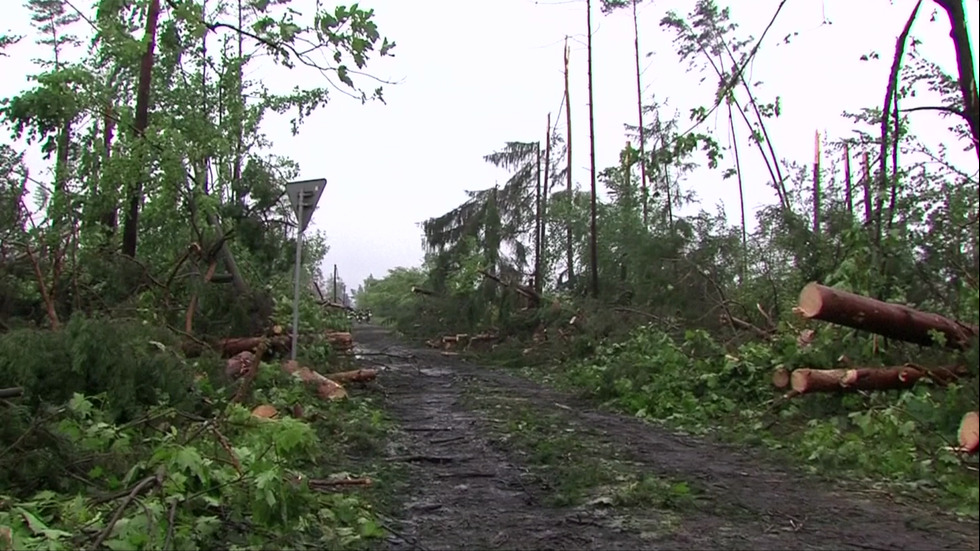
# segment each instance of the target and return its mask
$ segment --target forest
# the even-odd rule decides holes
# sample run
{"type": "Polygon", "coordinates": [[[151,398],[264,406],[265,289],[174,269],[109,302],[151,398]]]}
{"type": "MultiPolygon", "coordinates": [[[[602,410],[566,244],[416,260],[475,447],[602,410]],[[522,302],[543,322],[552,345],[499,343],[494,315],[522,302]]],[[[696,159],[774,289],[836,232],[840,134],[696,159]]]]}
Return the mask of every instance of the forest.
{"type": "MultiPolygon", "coordinates": [[[[650,29],[637,25],[638,0],[580,1],[588,60],[556,59],[565,76],[563,110],[541,115],[541,139],[505,142],[481,160],[509,173],[502,185],[466,181],[467,200],[445,213],[420,222],[426,258],[351,289],[323,266],[333,235],[300,228],[284,188],[301,170],[262,130],[269,118],[286,117],[296,135],[314,112],[336,104],[384,103],[387,84],[371,75],[373,64],[398,52],[369,7],[283,0],[97,0],[86,6],[66,0],[26,0],[33,30],[27,36],[0,33],[0,71],[28,62],[27,86],[0,105],[0,377],[0,549],[424,549],[425,529],[452,517],[440,548],[466,546],[470,514],[497,507],[479,541],[500,548],[510,509],[541,521],[577,506],[677,514],[657,528],[675,544],[696,531],[707,489],[690,482],[614,470],[588,441],[571,438],[529,411],[488,404],[499,395],[543,388],[530,402],[556,391],[651,431],[676,430],[705,446],[752,448],[796,474],[862,487],[975,524],[980,506],[977,477],[980,343],[980,105],[966,9],[958,0],[910,1],[907,25],[897,29],[881,103],[843,114],[854,126],[847,136],[816,135],[812,161],[784,159],[767,129],[784,112],[778,98],[746,75],[756,55],[780,37],[745,33],[716,0],[691,0],[650,29]],[[594,127],[572,128],[571,106],[593,105],[592,31],[602,18],[632,18],[634,35],[626,39],[634,46],[636,107],[617,166],[596,167],[594,127]],[[677,61],[715,87],[714,102],[680,114],[664,109],[643,82],[641,41],[647,32],[671,35],[677,61]],[[419,507],[405,496],[461,499],[494,479],[434,450],[440,445],[495,458],[498,476],[517,457],[534,465],[537,501],[419,507]],[[444,405],[482,411],[494,429],[468,428],[484,448],[470,448],[460,435],[426,440],[424,453],[409,453],[432,428],[410,425],[415,410],[444,405]],[[931,15],[949,24],[950,70],[916,52],[913,24],[931,15]],[[695,209],[692,173],[706,167],[714,185],[736,186],[743,201],[724,212],[695,209]],[[762,161],[774,201],[750,219],[741,167],[751,155],[762,161]],[[316,74],[320,85],[279,90],[248,76],[260,62],[293,74],[316,74]],[[447,401],[427,380],[454,371],[491,378],[447,401]],[[949,128],[938,149],[911,130],[913,118],[940,117],[949,128]],[[570,89],[569,72],[588,68],[588,89],[570,89]],[[591,151],[571,151],[572,132],[588,135],[591,151]],[[589,182],[575,182],[572,166],[590,163],[589,182]],[[37,44],[45,57],[26,60],[19,46],[37,44]],[[720,116],[731,144],[704,123],[720,116]],[[970,153],[965,167],[949,161],[953,150],[970,153]],[[294,253],[302,234],[302,263],[294,270],[294,253]],[[636,474],[609,498],[602,491],[636,474]]],[[[562,535],[635,545],[617,526],[562,519],[562,535]]],[[[518,531],[530,537],[554,532],[537,524],[518,531]]],[[[709,513],[733,521],[738,515],[720,506],[709,513]]],[[[772,537],[799,538],[797,525],[772,537]]]]}

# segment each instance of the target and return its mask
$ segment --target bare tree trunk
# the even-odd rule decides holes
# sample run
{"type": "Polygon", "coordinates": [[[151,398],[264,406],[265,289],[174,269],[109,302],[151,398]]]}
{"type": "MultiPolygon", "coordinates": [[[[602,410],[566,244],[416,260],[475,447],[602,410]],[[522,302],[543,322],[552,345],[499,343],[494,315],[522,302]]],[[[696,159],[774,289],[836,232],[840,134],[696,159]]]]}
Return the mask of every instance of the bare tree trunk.
{"type": "MultiPolygon", "coordinates": [[[[921,0],[919,0],[914,7],[905,25],[896,42],[894,56],[887,85],[882,113],[879,167],[879,184],[875,207],[876,214],[874,239],[876,244],[880,242],[882,236],[884,196],[888,188],[888,172],[887,168],[888,152],[888,132],[890,119],[898,90],[899,72],[907,41],[910,31],[921,5],[921,0]]],[[[897,185],[898,172],[891,175],[895,180],[892,185],[897,185]]],[[[892,141],[900,138],[897,134],[892,137],[892,141]]]]}
{"type": "Polygon", "coordinates": [[[740,163],[740,158],[738,148],[731,105],[729,102],[728,107],[728,115],[735,163],[736,165],[736,175],[738,183],[740,206],[741,225],[742,247],[742,265],[740,268],[740,274],[744,282],[748,254],[747,249],[747,227],[744,194],[744,189],[740,163]]]}
{"type": "Polygon", "coordinates": [[[535,250],[533,284],[535,291],[539,290],[541,277],[541,257],[542,235],[542,191],[541,150],[540,142],[538,141],[536,151],[536,178],[535,201],[535,250]]]}
{"type": "MultiPolygon", "coordinates": [[[[547,201],[550,183],[550,166],[551,144],[551,114],[548,112],[547,121],[547,127],[543,183],[541,209],[541,224],[540,251],[544,252],[546,247],[546,230],[547,226],[545,222],[546,218],[547,201]]],[[[541,280],[537,280],[539,283],[535,290],[540,294],[543,288],[541,280]]],[[[540,273],[544,271],[543,261],[539,269],[540,273]]]]}
{"type": "Polygon", "coordinates": [[[821,148],[820,147],[820,135],[819,130],[815,132],[814,153],[814,161],[812,179],[812,196],[813,212],[812,231],[814,235],[819,234],[820,228],[821,195],[820,182],[821,148]]]}
{"type": "MultiPolygon", "coordinates": [[[[573,200],[572,149],[572,123],[570,97],[569,76],[569,52],[566,36],[564,54],[564,75],[565,95],[566,117],[566,137],[567,151],[566,162],[567,160],[566,188],[570,204],[573,200]]],[[[566,260],[567,280],[571,283],[574,278],[574,261],[572,224],[569,222],[566,227],[566,260]]]]}
{"type": "Polygon", "coordinates": [[[641,180],[642,216],[644,227],[648,227],[649,215],[649,197],[648,182],[646,170],[645,134],[642,99],[642,88],[639,41],[638,36],[637,0],[632,0],[632,10],[634,33],[634,44],[636,79],[639,138],[640,166],[641,180]]]}
{"type": "MultiPolygon", "coordinates": [[[[160,0],[151,0],[147,10],[145,34],[146,48],[141,59],[134,118],[134,130],[138,138],[142,140],[148,125],[149,103],[156,37],[160,8],[160,0]]],[[[135,258],[137,246],[139,217],[143,194],[144,174],[141,173],[129,191],[129,207],[124,222],[122,254],[135,258]]]]}
{"type": "Polygon", "coordinates": [[[852,187],[851,160],[849,150],[849,144],[845,144],[844,160],[845,198],[846,208],[849,215],[850,215],[849,224],[853,222],[853,192],[852,187]]]}
{"type": "Polygon", "coordinates": [[[863,176],[862,180],[864,197],[863,199],[865,214],[865,223],[869,228],[873,220],[872,193],[872,188],[869,153],[865,150],[862,155],[862,164],[863,176]]]}
{"type": "Polygon", "coordinates": [[[590,194],[590,253],[591,293],[594,298],[598,298],[599,291],[597,236],[597,200],[596,177],[594,118],[592,59],[591,5],[591,0],[586,0],[588,36],[587,34],[587,42],[588,91],[590,139],[590,169],[591,175],[590,194]]]}

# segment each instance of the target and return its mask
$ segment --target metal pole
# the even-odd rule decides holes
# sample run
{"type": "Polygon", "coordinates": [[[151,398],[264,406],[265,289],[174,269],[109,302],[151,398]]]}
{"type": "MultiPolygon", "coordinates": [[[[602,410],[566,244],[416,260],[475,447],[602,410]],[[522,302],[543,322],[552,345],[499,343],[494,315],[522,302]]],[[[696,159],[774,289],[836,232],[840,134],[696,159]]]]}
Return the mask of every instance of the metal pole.
{"type": "Polygon", "coordinates": [[[298,337],[299,309],[300,281],[301,254],[302,240],[303,201],[301,195],[298,207],[298,217],[295,266],[295,278],[292,333],[291,360],[296,360],[298,337]]]}

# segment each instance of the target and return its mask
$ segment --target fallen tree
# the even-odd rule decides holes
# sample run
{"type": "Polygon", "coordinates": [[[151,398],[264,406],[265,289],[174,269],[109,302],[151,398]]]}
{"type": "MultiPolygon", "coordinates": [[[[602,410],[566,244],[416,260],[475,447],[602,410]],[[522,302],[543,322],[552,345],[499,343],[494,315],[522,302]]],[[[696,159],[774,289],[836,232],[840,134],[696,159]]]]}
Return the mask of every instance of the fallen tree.
{"type": "Polygon", "coordinates": [[[937,314],[918,311],[903,305],[889,303],[811,282],[804,287],[799,296],[799,303],[795,311],[807,319],[815,319],[875,333],[885,337],[927,346],[937,345],[930,332],[937,331],[945,336],[945,346],[963,351],[970,346],[970,340],[980,334],[980,328],[943,317],[937,314]]]}
{"type": "MultiPolygon", "coordinates": [[[[944,384],[954,381],[967,374],[966,368],[961,366],[926,369],[918,366],[907,365],[892,367],[870,367],[827,369],[815,369],[803,368],[794,370],[790,376],[790,386],[794,392],[801,394],[817,392],[888,390],[910,388],[923,378],[928,378],[940,384],[944,384]]],[[[774,373],[774,384],[777,377],[774,373]]]]}

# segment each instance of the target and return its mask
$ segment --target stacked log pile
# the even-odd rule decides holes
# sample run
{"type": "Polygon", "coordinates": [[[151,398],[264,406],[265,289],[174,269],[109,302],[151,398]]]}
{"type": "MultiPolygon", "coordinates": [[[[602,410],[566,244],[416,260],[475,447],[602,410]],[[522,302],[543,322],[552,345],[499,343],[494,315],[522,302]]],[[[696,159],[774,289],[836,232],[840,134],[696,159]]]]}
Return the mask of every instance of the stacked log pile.
{"type": "MultiPolygon", "coordinates": [[[[806,320],[817,320],[873,333],[883,337],[926,346],[942,346],[959,351],[966,351],[980,332],[979,326],[963,323],[937,314],[918,311],[907,306],[885,302],[811,282],[801,292],[795,312],[806,320]]],[[[788,397],[812,393],[903,389],[910,388],[923,379],[938,385],[948,384],[968,375],[967,367],[960,365],[937,367],[929,367],[907,364],[902,366],[868,367],[846,365],[840,368],[828,369],[799,368],[791,372],[781,367],[776,369],[772,376],[773,385],[780,389],[789,389],[788,397]]],[[[969,454],[976,454],[980,445],[977,433],[979,414],[975,412],[968,412],[963,417],[959,432],[959,446],[956,451],[969,454]]]]}

